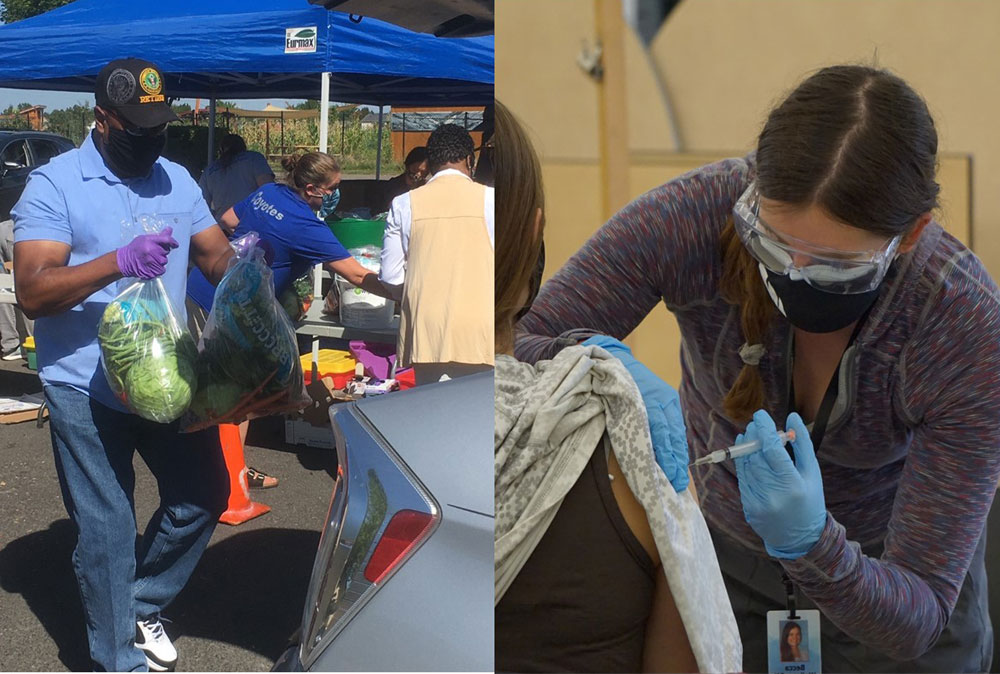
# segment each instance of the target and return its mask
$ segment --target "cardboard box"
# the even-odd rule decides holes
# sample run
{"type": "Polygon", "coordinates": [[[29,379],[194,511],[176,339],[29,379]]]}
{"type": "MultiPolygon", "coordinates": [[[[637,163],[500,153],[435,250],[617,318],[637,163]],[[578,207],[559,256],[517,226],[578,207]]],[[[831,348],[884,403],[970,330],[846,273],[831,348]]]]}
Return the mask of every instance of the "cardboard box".
{"type": "Polygon", "coordinates": [[[334,434],[329,423],[325,426],[316,426],[301,418],[285,418],[285,442],[294,445],[303,445],[314,448],[335,449],[334,434]]]}
{"type": "MultiPolygon", "coordinates": [[[[38,419],[39,412],[44,400],[40,394],[32,395],[25,394],[19,398],[12,398],[0,397],[0,424],[11,424],[38,419]]],[[[42,412],[42,418],[49,416],[47,406],[42,412]]]]}
{"type": "Polygon", "coordinates": [[[324,377],[318,381],[309,383],[306,388],[312,400],[312,405],[304,410],[300,414],[287,417],[285,421],[285,441],[289,444],[328,449],[335,449],[335,444],[329,416],[329,409],[331,405],[360,399],[361,396],[354,396],[337,389],[331,377],[324,377]]]}

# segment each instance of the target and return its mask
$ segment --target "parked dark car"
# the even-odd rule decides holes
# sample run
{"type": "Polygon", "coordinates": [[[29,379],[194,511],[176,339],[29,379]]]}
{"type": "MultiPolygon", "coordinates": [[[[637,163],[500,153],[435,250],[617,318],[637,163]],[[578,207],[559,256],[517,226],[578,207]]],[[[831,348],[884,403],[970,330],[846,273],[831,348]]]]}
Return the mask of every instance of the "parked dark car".
{"type": "Polygon", "coordinates": [[[300,631],[273,671],[493,671],[494,518],[492,442],[494,387],[493,372],[486,372],[335,407],[331,412],[339,462],[332,502],[314,563],[300,631]]]}
{"type": "Polygon", "coordinates": [[[75,148],[74,142],[66,138],[52,133],[32,131],[0,131],[0,220],[9,219],[11,209],[21,196],[29,173],[36,168],[45,164],[54,156],[75,148]]]}

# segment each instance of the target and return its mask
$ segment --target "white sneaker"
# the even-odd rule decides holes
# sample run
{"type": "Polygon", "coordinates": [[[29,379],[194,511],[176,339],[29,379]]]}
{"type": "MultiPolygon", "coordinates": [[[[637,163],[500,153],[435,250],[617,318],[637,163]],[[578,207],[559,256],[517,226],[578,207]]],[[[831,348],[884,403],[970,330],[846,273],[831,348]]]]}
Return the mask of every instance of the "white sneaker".
{"type": "Polygon", "coordinates": [[[0,358],[4,361],[15,361],[21,359],[21,351],[19,347],[9,353],[4,355],[0,358]]]}
{"type": "Polygon", "coordinates": [[[144,651],[149,670],[159,672],[175,671],[177,659],[177,652],[164,630],[161,622],[156,618],[137,622],[135,646],[144,651]]]}

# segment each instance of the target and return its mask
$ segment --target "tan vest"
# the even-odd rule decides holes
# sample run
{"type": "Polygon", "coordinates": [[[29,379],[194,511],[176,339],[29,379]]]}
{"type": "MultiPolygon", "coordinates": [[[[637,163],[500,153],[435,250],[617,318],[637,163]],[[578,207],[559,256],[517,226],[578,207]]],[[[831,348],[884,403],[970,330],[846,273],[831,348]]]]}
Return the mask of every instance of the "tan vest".
{"type": "Polygon", "coordinates": [[[494,256],[485,221],[485,187],[463,176],[446,174],[409,193],[412,216],[403,293],[398,349],[399,367],[407,367],[415,363],[437,363],[494,364],[493,302],[494,286],[494,256]]]}

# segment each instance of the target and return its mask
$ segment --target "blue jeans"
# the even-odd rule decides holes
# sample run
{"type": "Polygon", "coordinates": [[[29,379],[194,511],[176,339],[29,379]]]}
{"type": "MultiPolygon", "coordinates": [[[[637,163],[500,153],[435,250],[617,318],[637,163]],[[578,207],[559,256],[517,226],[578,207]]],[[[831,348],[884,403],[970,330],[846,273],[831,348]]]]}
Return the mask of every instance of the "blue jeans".
{"type": "Polygon", "coordinates": [[[68,386],[50,385],[44,389],[50,410],[50,425],[56,465],[66,509],[78,530],[78,540],[72,558],[86,618],[90,655],[98,671],[145,671],[145,655],[134,646],[136,620],[157,617],[187,582],[210,539],[220,514],[226,509],[229,493],[228,478],[216,428],[190,434],[178,434],[178,423],[159,424],[109,408],[68,386]],[[133,455],[137,449],[157,481],[161,504],[148,524],[139,545],[136,541],[133,455]]]}

